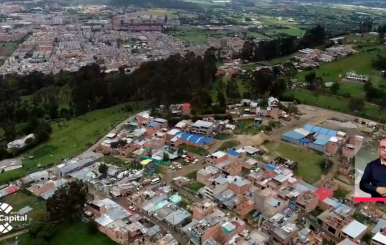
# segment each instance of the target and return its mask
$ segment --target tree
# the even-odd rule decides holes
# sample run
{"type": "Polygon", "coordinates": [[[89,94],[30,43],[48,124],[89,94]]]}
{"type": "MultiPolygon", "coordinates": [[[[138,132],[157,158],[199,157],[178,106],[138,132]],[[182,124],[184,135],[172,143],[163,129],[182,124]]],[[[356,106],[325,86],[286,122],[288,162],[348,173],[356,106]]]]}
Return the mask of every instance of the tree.
{"type": "Polygon", "coordinates": [[[384,44],[385,40],[384,41],[385,37],[385,33],[383,32],[382,32],[378,34],[378,39],[380,44],[384,44]]]}
{"type": "Polygon", "coordinates": [[[233,101],[240,98],[240,94],[239,87],[236,80],[234,79],[230,79],[232,80],[228,81],[226,88],[226,94],[227,98],[233,101]]]}
{"type": "Polygon", "coordinates": [[[4,137],[6,142],[11,142],[16,139],[17,135],[16,132],[15,125],[10,123],[11,124],[7,124],[3,126],[4,133],[4,137]]]}
{"type": "Polygon", "coordinates": [[[31,116],[29,119],[28,123],[24,130],[25,135],[26,134],[29,134],[34,133],[39,126],[40,125],[39,121],[36,116],[31,116]]]}
{"type": "Polygon", "coordinates": [[[349,103],[349,106],[350,110],[358,112],[362,110],[363,109],[365,104],[363,99],[359,98],[352,98],[349,103]]]}
{"type": "Polygon", "coordinates": [[[35,133],[35,137],[37,142],[44,142],[48,140],[52,131],[52,128],[50,124],[46,122],[42,122],[38,128],[36,129],[35,133]]]}
{"type": "Polygon", "coordinates": [[[337,94],[337,92],[338,92],[340,88],[340,84],[338,82],[334,82],[330,88],[330,89],[333,94],[337,94]]]}
{"type": "Polygon", "coordinates": [[[217,102],[219,103],[220,107],[225,108],[226,104],[226,101],[223,90],[219,90],[217,94],[217,102]]]}
{"type": "Polygon", "coordinates": [[[169,155],[165,152],[164,151],[163,157],[163,161],[169,161],[169,155]]]}
{"type": "Polygon", "coordinates": [[[103,163],[99,165],[98,170],[99,172],[102,176],[104,179],[107,175],[108,170],[108,166],[105,164],[103,163]]]}
{"type": "Polygon", "coordinates": [[[88,233],[92,235],[92,234],[96,234],[98,231],[98,225],[94,220],[90,220],[87,225],[88,227],[88,233]]]}
{"type": "Polygon", "coordinates": [[[51,221],[49,215],[45,214],[40,216],[35,217],[35,218],[32,223],[29,230],[30,235],[40,241],[49,241],[52,237],[56,230],[56,224],[51,221]]]}
{"type": "Polygon", "coordinates": [[[182,156],[183,154],[183,149],[179,148],[177,150],[177,154],[178,156],[182,156]]]}
{"type": "Polygon", "coordinates": [[[263,95],[267,93],[270,93],[275,80],[275,76],[274,78],[271,68],[263,68],[256,71],[254,71],[251,76],[250,81],[250,85],[252,92],[256,95],[263,95]]]}
{"type": "Polygon", "coordinates": [[[292,88],[292,80],[296,77],[297,73],[297,70],[295,66],[292,62],[286,62],[282,67],[284,75],[285,76],[288,87],[292,88]]]}
{"type": "Polygon", "coordinates": [[[67,185],[56,190],[52,197],[49,198],[46,203],[46,209],[50,216],[50,220],[54,222],[70,222],[80,220],[83,214],[83,209],[85,204],[87,200],[88,189],[86,185],[82,182],[78,181],[74,181],[67,183],[67,185]]]}

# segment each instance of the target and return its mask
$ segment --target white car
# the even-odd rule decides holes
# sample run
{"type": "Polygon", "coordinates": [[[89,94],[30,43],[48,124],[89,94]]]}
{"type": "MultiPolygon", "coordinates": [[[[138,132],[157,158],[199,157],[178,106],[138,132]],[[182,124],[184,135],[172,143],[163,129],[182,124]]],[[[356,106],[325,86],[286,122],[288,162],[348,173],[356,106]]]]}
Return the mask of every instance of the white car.
{"type": "Polygon", "coordinates": [[[137,210],[134,208],[136,207],[131,206],[129,206],[129,209],[133,211],[137,210]]]}

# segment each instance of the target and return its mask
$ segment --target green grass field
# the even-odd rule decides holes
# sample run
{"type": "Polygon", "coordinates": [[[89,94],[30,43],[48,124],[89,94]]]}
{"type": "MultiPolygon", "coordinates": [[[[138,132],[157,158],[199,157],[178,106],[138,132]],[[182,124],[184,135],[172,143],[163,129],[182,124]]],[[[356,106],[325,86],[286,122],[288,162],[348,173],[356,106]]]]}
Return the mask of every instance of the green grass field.
{"type": "Polygon", "coordinates": [[[265,30],[266,33],[272,35],[276,35],[281,33],[294,36],[301,37],[304,35],[305,31],[295,27],[292,27],[288,29],[271,29],[265,30]]]}
{"type": "Polygon", "coordinates": [[[342,95],[346,93],[352,94],[350,95],[353,97],[355,97],[364,98],[365,94],[364,89],[364,85],[363,83],[355,82],[340,82],[339,85],[340,85],[340,89],[338,91],[338,95],[342,95]]]}
{"type": "MultiPolygon", "coordinates": [[[[341,113],[353,114],[353,112],[349,109],[348,104],[349,106],[349,100],[335,97],[328,94],[320,95],[318,101],[312,92],[308,90],[304,89],[298,89],[296,90],[291,90],[286,92],[287,95],[293,95],[297,98],[301,100],[301,103],[320,107],[333,110],[343,112],[341,113]]],[[[378,108],[376,106],[365,104],[363,111],[364,114],[371,117],[378,118],[379,116],[378,108]]],[[[382,113],[382,119],[386,119],[386,113],[382,113]]]]}
{"type": "Polygon", "coordinates": [[[237,132],[238,134],[249,135],[255,135],[260,133],[262,129],[258,126],[255,124],[253,119],[250,119],[246,120],[241,120],[237,121],[236,126],[237,124],[237,132]]]}
{"type": "MultiPolygon", "coordinates": [[[[19,191],[19,192],[12,194],[1,199],[1,202],[4,202],[8,204],[13,207],[13,212],[17,212],[21,209],[27,206],[28,206],[34,209],[29,212],[28,214],[27,212],[28,217],[33,220],[43,216],[46,212],[45,205],[45,203],[37,197],[35,196],[31,193],[31,195],[27,195],[26,193],[19,191]]],[[[18,221],[14,223],[18,224],[18,221]]]]}
{"type": "Polygon", "coordinates": [[[318,163],[324,159],[323,157],[310,150],[299,148],[283,142],[282,142],[278,144],[270,143],[265,146],[269,151],[269,153],[272,157],[272,159],[279,156],[290,159],[290,160],[298,162],[297,175],[302,177],[304,181],[309,183],[313,183],[318,180],[321,175],[322,171],[318,163]]]}
{"type": "MultiPolygon", "coordinates": [[[[315,73],[319,76],[323,78],[324,82],[333,82],[340,81],[344,76],[348,72],[353,71],[358,74],[370,76],[370,80],[374,86],[378,86],[382,84],[386,86],[386,79],[381,77],[377,72],[371,65],[371,60],[379,54],[383,54],[384,50],[375,50],[368,52],[361,52],[329,63],[325,63],[321,65],[319,69],[315,69],[315,73]]],[[[299,73],[297,77],[299,81],[303,82],[305,75],[311,71],[304,71],[299,73]]],[[[344,87],[346,88],[350,86],[356,86],[352,81],[344,87]]]]}
{"type": "Polygon", "coordinates": [[[104,109],[93,111],[77,118],[72,119],[69,121],[62,121],[60,124],[56,122],[52,123],[53,131],[48,142],[25,154],[27,156],[34,156],[33,160],[27,159],[27,157],[23,158],[24,167],[21,169],[11,171],[0,174],[0,183],[3,183],[15,178],[19,178],[25,176],[30,170],[35,169],[38,164],[44,166],[53,163],[60,163],[63,159],[73,157],[90,147],[109,131],[131,114],[121,109],[127,104],[122,104],[116,106],[104,109]]]}
{"type": "Polygon", "coordinates": [[[172,34],[175,38],[185,41],[191,42],[197,44],[202,45],[207,43],[207,39],[209,35],[215,34],[215,32],[210,31],[206,31],[189,27],[184,27],[179,27],[177,32],[172,34]]]}
{"type": "Polygon", "coordinates": [[[203,186],[204,188],[204,185],[200,183],[196,182],[191,184],[185,185],[185,187],[191,190],[196,192],[202,188],[203,186]]]}
{"type": "MultiPolygon", "coordinates": [[[[92,235],[88,233],[87,224],[78,222],[80,223],[75,223],[70,225],[58,227],[56,232],[53,238],[50,242],[50,244],[61,245],[86,245],[90,244],[95,245],[118,245],[102,233],[98,232],[92,235]]],[[[20,245],[28,245],[32,243],[32,237],[27,233],[18,237],[18,241],[20,242],[20,245]]],[[[15,240],[11,239],[9,240],[0,242],[0,245],[5,245],[9,242],[15,240]]]]}
{"type": "Polygon", "coordinates": [[[266,36],[262,34],[261,33],[248,31],[248,35],[252,36],[252,37],[261,39],[262,40],[270,40],[271,38],[266,36]]]}
{"type": "Polygon", "coordinates": [[[206,149],[198,147],[193,146],[189,146],[185,144],[178,146],[178,148],[185,150],[185,151],[200,155],[206,155],[210,153],[206,150],[206,149]]]}
{"type": "Polygon", "coordinates": [[[233,148],[239,145],[241,143],[238,141],[234,140],[230,140],[225,142],[224,142],[218,150],[221,151],[225,151],[229,148],[233,148]]]}

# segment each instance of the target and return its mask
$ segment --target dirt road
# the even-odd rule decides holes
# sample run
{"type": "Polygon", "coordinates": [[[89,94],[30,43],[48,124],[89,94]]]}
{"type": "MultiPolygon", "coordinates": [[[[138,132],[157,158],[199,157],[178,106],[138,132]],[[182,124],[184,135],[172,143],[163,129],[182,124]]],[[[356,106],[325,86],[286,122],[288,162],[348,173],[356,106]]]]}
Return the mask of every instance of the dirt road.
{"type": "Polygon", "coordinates": [[[23,230],[13,233],[0,237],[0,241],[7,240],[14,237],[27,233],[29,230],[27,229],[25,230],[23,230]]]}

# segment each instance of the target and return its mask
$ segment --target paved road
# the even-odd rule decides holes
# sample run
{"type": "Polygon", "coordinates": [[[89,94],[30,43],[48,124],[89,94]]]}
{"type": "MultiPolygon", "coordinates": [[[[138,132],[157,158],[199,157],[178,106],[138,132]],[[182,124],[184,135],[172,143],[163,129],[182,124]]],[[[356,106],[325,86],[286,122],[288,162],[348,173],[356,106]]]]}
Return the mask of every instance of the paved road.
{"type": "Polygon", "coordinates": [[[23,230],[13,233],[0,237],[0,241],[6,240],[12,238],[26,233],[30,231],[28,229],[24,229],[26,230],[23,230]]]}
{"type": "MultiPolygon", "coordinates": [[[[103,157],[103,154],[101,153],[95,153],[94,151],[103,141],[107,139],[107,135],[111,133],[115,133],[114,134],[118,133],[122,126],[128,122],[132,121],[135,116],[135,115],[129,117],[117,125],[104,136],[97,142],[92,146],[82,153],[75,157],[81,159],[91,157],[93,156],[97,158],[103,157]]],[[[57,166],[53,167],[46,169],[47,171],[55,173],[57,171],[55,167],[57,166]]]]}

